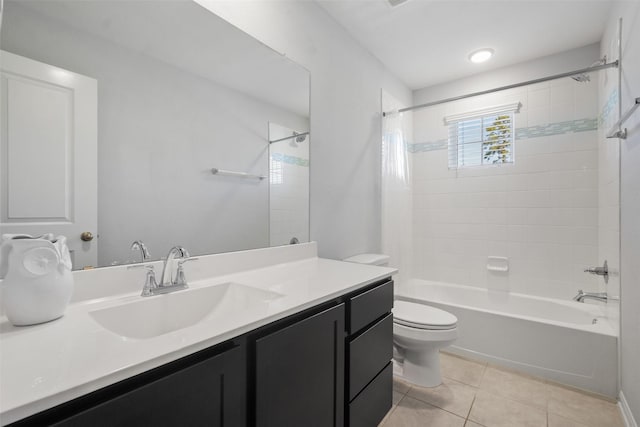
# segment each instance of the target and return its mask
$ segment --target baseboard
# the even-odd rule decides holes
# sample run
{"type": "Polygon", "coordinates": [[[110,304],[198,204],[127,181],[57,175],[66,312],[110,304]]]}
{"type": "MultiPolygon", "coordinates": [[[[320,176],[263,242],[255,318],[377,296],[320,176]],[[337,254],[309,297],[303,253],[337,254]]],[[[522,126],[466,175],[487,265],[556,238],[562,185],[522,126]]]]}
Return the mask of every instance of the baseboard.
{"type": "Polygon", "coordinates": [[[639,427],[635,420],[626,400],[622,391],[621,391],[619,395],[619,401],[618,405],[620,409],[625,425],[625,427],[639,427]]]}

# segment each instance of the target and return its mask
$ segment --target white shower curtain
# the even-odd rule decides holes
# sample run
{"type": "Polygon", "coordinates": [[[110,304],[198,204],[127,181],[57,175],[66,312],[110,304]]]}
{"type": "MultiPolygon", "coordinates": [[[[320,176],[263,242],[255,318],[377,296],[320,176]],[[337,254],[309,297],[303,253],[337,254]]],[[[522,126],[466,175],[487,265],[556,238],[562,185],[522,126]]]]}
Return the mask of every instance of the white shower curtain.
{"type": "MultiPolygon", "coordinates": [[[[412,200],[411,177],[411,162],[409,149],[412,133],[412,113],[399,113],[395,112],[382,118],[382,189],[381,193],[382,209],[382,251],[391,256],[390,265],[399,268],[400,272],[396,279],[398,286],[405,280],[411,277],[412,253],[412,200]]],[[[383,111],[397,110],[402,106],[387,94],[383,93],[382,98],[383,111]]]]}
{"type": "Polygon", "coordinates": [[[410,113],[400,113],[394,112],[383,117],[382,166],[383,181],[386,180],[386,184],[398,189],[407,187],[410,185],[408,149],[410,128],[407,126],[410,121],[410,113]]]}

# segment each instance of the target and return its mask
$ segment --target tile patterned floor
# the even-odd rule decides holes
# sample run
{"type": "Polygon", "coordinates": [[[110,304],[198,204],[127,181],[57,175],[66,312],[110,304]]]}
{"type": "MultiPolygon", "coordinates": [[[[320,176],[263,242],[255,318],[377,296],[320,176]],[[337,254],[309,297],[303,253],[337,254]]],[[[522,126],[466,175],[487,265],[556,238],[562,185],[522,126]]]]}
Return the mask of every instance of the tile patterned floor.
{"type": "Polygon", "coordinates": [[[441,352],[441,364],[443,376],[443,384],[435,388],[423,388],[409,384],[394,378],[393,406],[379,427],[570,427],[624,427],[616,403],[523,374],[441,352]]]}

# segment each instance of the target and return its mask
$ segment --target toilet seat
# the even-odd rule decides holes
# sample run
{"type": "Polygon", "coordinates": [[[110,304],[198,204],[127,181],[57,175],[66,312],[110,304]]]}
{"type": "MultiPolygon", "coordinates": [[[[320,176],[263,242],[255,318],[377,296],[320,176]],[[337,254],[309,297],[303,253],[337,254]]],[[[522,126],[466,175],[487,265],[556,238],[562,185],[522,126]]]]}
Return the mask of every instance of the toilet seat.
{"type": "Polygon", "coordinates": [[[457,322],[457,318],[452,314],[440,309],[426,305],[404,301],[395,301],[393,311],[394,323],[407,327],[425,330],[447,330],[456,328],[457,322]]]}

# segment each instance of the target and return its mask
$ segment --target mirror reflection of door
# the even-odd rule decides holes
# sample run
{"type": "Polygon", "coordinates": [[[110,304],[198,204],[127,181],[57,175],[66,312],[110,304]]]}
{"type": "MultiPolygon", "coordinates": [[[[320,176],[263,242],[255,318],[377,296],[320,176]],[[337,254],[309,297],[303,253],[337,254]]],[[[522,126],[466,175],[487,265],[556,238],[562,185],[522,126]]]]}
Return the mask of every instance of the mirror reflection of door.
{"type": "Polygon", "coordinates": [[[96,235],[97,219],[97,83],[95,79],[1,50],[0,82],[4,100],[0,109],[1,122],[0,149],[1,174],[0,199],[0,234],[41,234],[66,235],[75,269],[98,265],[97,242],[80,236],[87,232],[96,235]]]}
{"type": "MultiPolygon", "coordinates": [[[[269,160],[266,123],[270,120],[300,131],[309,128],[309,72],[233,26],[194,1],[29,0],[4,2],[0,40],[0,48],[4,51],[95,79],[99,89],[92,113],[97,120],[97,159],[78,162],[97,173],[97,186],[90,192],[68,192],[59,185],[66,178],[78,182],[79,172],[70,173],[72,165],[59,160],[64,151],[62,140],[35,164],[25,149],[20,179],[28,188],[21,188],[21,206],[11,201],[11,230],[5,231],[5,222],[0,223],[0,232],[38,234],[55,231],[77,241],[76,256],[87,247],[97,249],[97,262],[76,260],[74,269],[88,265],[107,266],[140,261],[140,254],[130,250],[133,241],[143,240],[153,261],[162,258],[175,245],[185,246],[193,256],[269,247],[269,182],[242,178],[242,174],[267,175],[269,160]],[[97,226],[62,232],[49,226],[53,217],[72,223],[80,218],[76,212],[69,221],[69,202],[77,209],[98,210],[97,226]],[[53,212],[39,212],[28,219],[19,219],[22,210],[43,206],[57,209],[53,212]],[[87,243],[79,239],[85,230],[100,238],[87,243]],[[241,173],[234,176],[213,175],[212,168],[241,173]],[[37,222],[43,225],[42,232],[31,229],[37,222]],[[57,191],[43,191],[55,182],[57,191]]],[[[38,86],[39,99],[46,91],[38,86]]],[[[6,167],[0,164],[0,173],[5,175],[6,167]]],[[[6,90],[0,96],[4,104],[6,90]]]]}
{"type": "Polygon", "coordinates": [[[270,246],[291,244],[293,242],[309,242],[309,153],[310,135],[306,129],[293,129],[270,121],[269,126],[269,137],[270,145],[269,149],[270,219],[270,246]]]}

